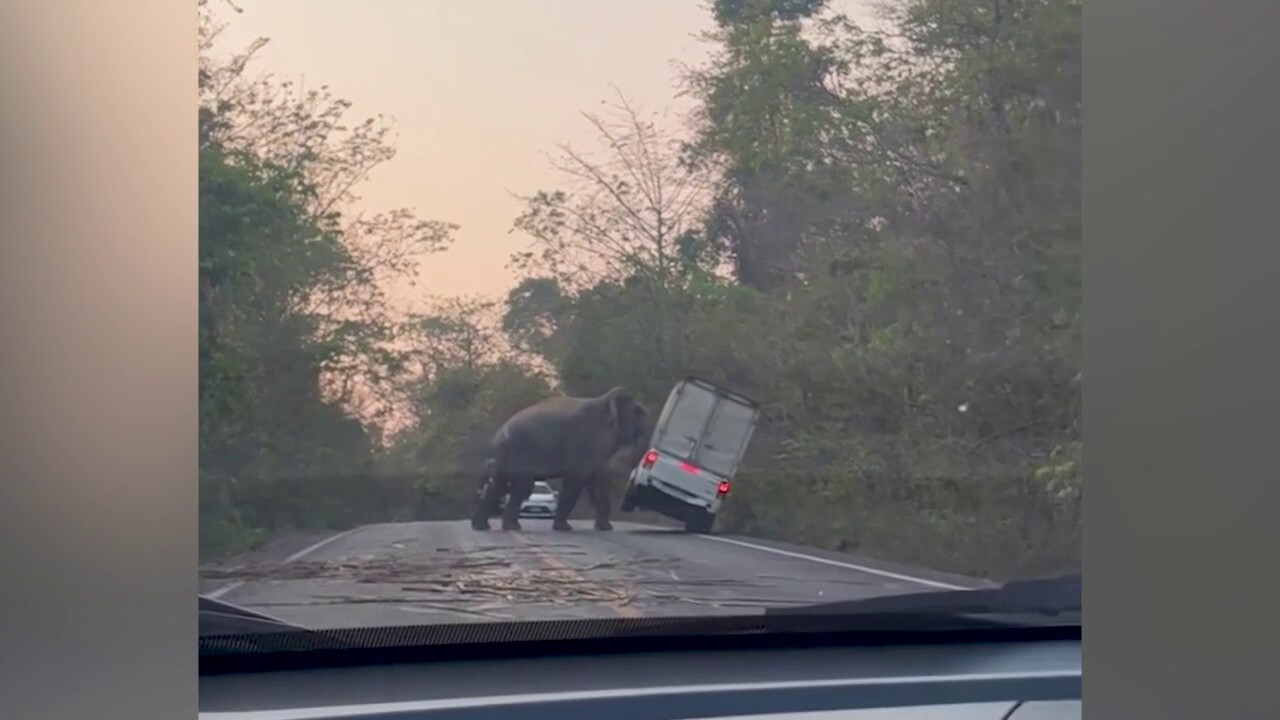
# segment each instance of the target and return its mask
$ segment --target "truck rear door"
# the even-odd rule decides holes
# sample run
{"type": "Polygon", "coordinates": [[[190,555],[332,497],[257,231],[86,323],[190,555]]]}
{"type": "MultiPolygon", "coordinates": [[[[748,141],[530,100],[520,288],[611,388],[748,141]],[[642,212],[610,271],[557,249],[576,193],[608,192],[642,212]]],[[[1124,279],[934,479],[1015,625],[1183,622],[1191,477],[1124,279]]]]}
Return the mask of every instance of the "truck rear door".
{"type": "Polygon", "coordinates": [[[719,478],[698,468],[694,462],[705,432],[718,404],[718,398],[712,389],[686,379],[674,388],[655,429],[654,446],[658,456],[647,474],[655,489],[700,507],[709,507],[716,501],[719,478]]]}
{"type": "Polygon", "coordinates": [[[656,448],[662,453],[680,460],[692,460],[702,439],[704,430],[716,408],[717,402],[716,395],[708,389],[690,381],[684,381],[674,391],[658,423],[656,448]]]}
{"type": "Polygon", "coordinates": [[[740,400],[710,384],[687,378],[673,392],[659,421],[655,446],[660,454],[649,476],[668,492],[689,501],[710,506],[720,498],[720,483],[732,476],[750,438],[756,419],[756,408],[750,401],[740,400]]]}
{"type": "Polygon", "coordinates": [[[749,442],[755,426],[757,411],[755,407],[725,396],[720,396],[692,460],[693,464],[722,478],[727,479],[733,476],[749,442]]]}

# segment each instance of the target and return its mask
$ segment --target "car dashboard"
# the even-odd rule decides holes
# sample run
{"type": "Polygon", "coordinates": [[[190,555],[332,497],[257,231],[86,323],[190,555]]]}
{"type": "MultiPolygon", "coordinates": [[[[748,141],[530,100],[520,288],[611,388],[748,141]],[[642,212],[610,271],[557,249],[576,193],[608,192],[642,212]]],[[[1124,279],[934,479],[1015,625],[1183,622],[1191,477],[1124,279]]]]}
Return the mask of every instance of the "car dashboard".
{"type": "Polygon", "coordinates": [[[1020,642],[954,643],[631,653],[457,660],[207,674],[200,676],[199,717],[209,720],[326,720],[330,718],[489,720],[580,716],[598,719],[657,720],[752,718],[758,720],[805,717],[815,720],[1067,720],[1081,717],[1081,660],[1079,639],[1020,642]]]}

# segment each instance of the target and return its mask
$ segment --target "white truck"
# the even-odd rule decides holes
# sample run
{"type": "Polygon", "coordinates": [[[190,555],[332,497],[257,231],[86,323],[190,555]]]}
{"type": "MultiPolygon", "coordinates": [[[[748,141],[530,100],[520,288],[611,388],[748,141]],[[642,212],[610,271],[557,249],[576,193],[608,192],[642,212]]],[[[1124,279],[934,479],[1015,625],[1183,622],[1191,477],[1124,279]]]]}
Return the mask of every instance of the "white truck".
{"type": "Polygon", "coordinates": [[[656,423],[648,451],[631,473],[621,503],[621,512],[647,509],[683,522],[688,532],[709,533],[754,431],[759,414],[759,405],[749,398],[704,379],[687,377],[672,390],[656,423]]]}

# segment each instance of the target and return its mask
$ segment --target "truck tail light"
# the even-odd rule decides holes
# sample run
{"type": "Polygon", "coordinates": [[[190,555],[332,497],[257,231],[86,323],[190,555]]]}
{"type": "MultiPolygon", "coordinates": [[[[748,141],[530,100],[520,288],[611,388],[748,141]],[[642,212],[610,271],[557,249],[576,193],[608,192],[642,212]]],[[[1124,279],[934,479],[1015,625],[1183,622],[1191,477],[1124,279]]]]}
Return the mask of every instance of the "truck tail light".
{"type": "Polygon", "coordinates": [[[658,458],[658,454],[656,450],[650,449],[645,455],[642,461],[642,464],[645,469],[651,468],[656,462],[658,458]]]}
{"type": "Polygon", "coordinates": [[[722,496],[727,495],[730,490],[730,483],[727,481],[722,481],[718,487],[718,494],[722,496]]]}

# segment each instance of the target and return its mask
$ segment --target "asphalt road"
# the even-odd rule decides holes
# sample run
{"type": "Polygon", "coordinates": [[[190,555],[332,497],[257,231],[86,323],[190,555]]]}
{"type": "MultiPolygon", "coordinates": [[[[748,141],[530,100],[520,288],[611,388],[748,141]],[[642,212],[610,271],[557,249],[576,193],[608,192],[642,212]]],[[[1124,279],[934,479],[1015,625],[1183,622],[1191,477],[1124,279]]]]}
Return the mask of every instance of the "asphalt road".
{"type": "Polygon", "coordinates": [[[581,520],[571,533],[551,532],[549,520],[523,520],[523,532],[474,532],[465,521],[371,525],[324,539],[275,558],[255,558],[254,563],[201,569],[201,592],[308,627],[322,628],[561,618],[735,614],[757,608],[986,585],[979,581],[889,565],[846,555],[733,536],[699,536],[677,530],[617,522],[612,532],[597,532],[581,520]]]}

